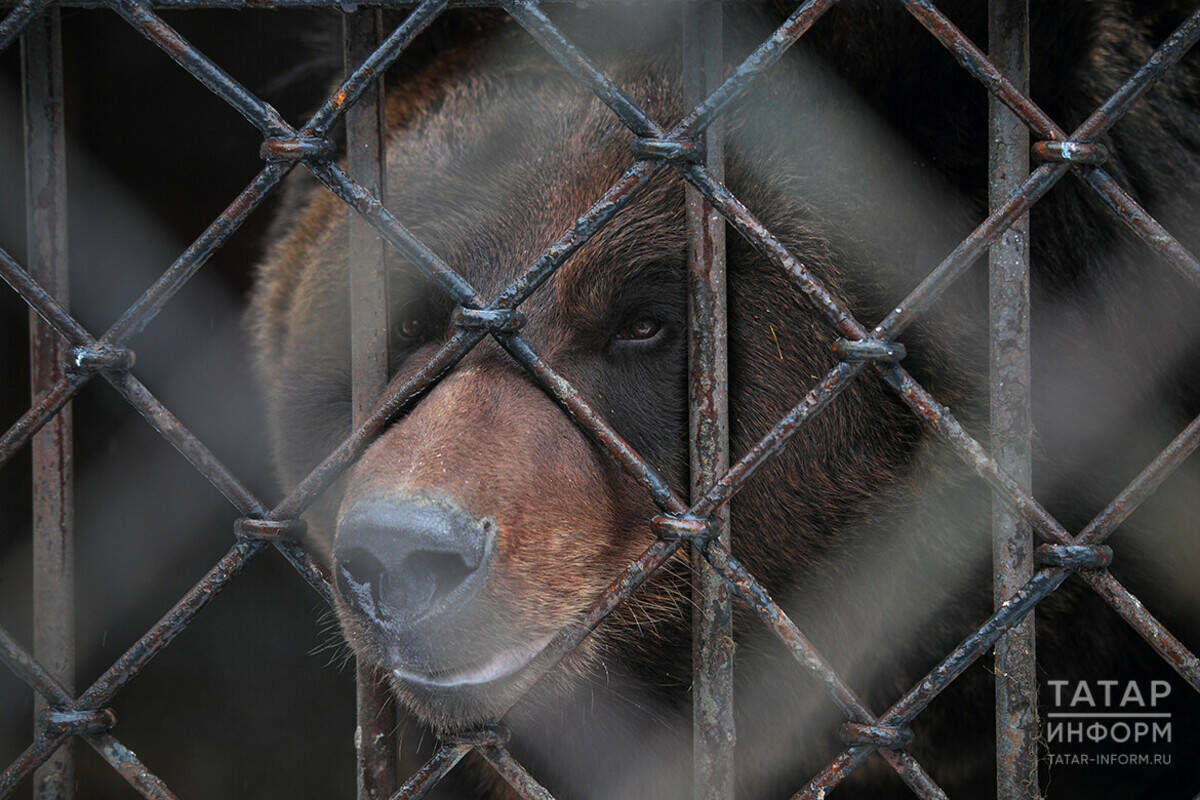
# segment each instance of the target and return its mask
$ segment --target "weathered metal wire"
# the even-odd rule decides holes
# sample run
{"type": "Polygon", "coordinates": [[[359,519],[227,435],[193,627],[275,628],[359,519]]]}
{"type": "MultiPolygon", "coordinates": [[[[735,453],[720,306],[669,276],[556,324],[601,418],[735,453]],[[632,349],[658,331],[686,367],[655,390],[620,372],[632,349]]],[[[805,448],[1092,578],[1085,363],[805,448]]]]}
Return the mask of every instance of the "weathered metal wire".
{"type": "MultiPolygon", "coordinates": [[[[998,101],[1043,141],[1037,152],[1046,162],[996,200],[991,214],[874,329],[864,326],[721,183],[719,161],[697,162],[695,142],[733,102],[833,5],[833,0],[808,0],[672,128],[653,120],[551,22],[534,0],[385,0],[363,6],[416,9],[378,46],[362,30],[349,34],[359,64],[307,123],[295,128],[164,23],[155,8],[338,6],[336,0],[85,0],[67,5],[110,7],[251,123],[262,134],[266,167],[102,337],[94,337],[7,253],[0,249],[0,276],[79,354],[73,370],[66,370],[0,439],[0,465],[46,426],[93,375],[103,376],[236,507],[242,521],[233,547],[170,611],[76,699],[1,630],[0,657],[62,713],[88,716],[103,708],[256,555],[271,542],[328,601],[328,575],[286,535],[306,507],[363,452],[381,431],[488,335],[495,339],[602,449],[646,489],[661,510],[673,518],[698,521],[685,537],[662,525],[644,553],[617,577],[580,622],[560,632],[530,667],[544,675],[690,541],[732,593],[747,602],[825,685],[847,718],[842,733],[849,746],[796,796],[816,796],[834,787],[877,750],[921,797],[945,796],[906,749],[912,740],[909,725],[931,700],[1076,570],[1200,692],[1200,663],[1107,570],[1103,541],[1200,443],[1199,417],[1077,536],[1072,536],[1029,494],[1027,482],[992,457],[896,361],[903,348],[895,339],[1070,170],[1085,181],[1123,221],[1182,274],[1200,284],[1200,262],[1131,199],[1102,167],[1108,155],[1097,140],[1200,38],[1200,10],[1191,15],[1125,84],[1069,136],[929,1],[899,0],[998,101]],[[942,437],[1048,545],[1039,568],[975,631],[881,716],[873,715],[721,541],[716,520],[728,500],[804,425],[868,368],[881,375],[930,429],[942,437]],[[351,434],[282,501],[271,508],[259,500],[133,376],[131,342],[297,163],[301,163],[462,307],[465,321],[424,367],[361,400],[351,434]],[[844,343],[840,362],[801,399],[798,405],[726,470],[712,434],[695,436],[722,468],[708,471],[688,504],[519,333],[516,309],[667,166],[679,172],[707,204],[789,277],[844,343]],[[357,180],[334,161],[327,132],[444,8],[464,5],[502,6],[579,81],[593,91],[639,139],[633,163],[587,212],[490,303],[384,207],[380,182],[357,180]]],[[[169,790],[108,733],[67,722],[37,733],[31,747],[0,775],[0,797],[4,797],[72,735],[84,736],[144,797],[172,797],[169,790]]],[[[550,796],[496,737],[485,732],[443,744],[431,760],[394,793],[393,798],[421,797],[474,748],[524,797],[550,796]]],[[[23,0],[0,23],[0,49],[15,40],[45,6],[40,0],[23,0]]],[[[720,797],[732,786],[732,759],[715,758],[705,774],[721,781],[720,797]]],[[[710,253],[714,226],[716,217],[692,227],[693,249],[710,253]]],[[[692,323],[708,339],[698,355],[708,359],[724,347],[724,333],[692,323]]],[[[721,690],[706,696],[726,714],[732,694],[721,690]]],[[[720,635],[699,636],[701,651],[720,646],[720,635]]],[[[382,176],[382,147],[371,158],[382,176]]],[[[697,263],[710,270],[715,257],[705,255],[697,263]]],[[[699,296],[698,303],[719,302],[716,294],[699,296]]],[[[712,389],[692,403],[712,403],[712,389]]],[[[711,614],[728,614],[728,606],[716,605],[711,614]]]]}

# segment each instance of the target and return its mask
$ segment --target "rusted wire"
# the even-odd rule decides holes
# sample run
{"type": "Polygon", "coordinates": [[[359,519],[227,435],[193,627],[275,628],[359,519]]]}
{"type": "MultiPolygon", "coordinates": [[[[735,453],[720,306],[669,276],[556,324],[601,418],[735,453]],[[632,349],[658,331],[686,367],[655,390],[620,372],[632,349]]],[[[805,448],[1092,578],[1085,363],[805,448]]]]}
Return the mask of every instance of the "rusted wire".
{"type": "MultiPolygon", "coordinates": [[[[716,165],[696,161],[694,141],[833,4],[833,0],[808,0],[670,130],[651,118],[558,29],[532,0],[390,0],[366,5],[416,9],[343,82],[307,123],[296,128],[203,55],[154,13],[156,8],[336,6],[334,0],[167,0],[86,0],[66,5],[109,6],[262,133],[266,167],[104,335],[96,339],[1,249],[0,276],[75,349],[75,371],[66,371],[0,439],[1,465],[57,414],[93,375],[102,375],[236,507],[241,517],[234,546],[169,612],[75,700],[1,630],[0,657],[65,714],[91,719],[270,541],[329,600],[329,576],[289,538],[302,511],[365,450],[387,423],[433,385],[486,336],[493,337],[603,450],[648,491],[667,519],[697,522],[693,526],[660,524],[649,547],[617,577],[580,622],[560,632],[530,666],[544,675],[690,541],[736,595],[745,600],[824,684],[848,720],[842,731],[849,746],[796,796],[816,796],[835,786],[877,750],[920,797],[943,797],[941,790],[904,748],[912,741],[908,725],[935,697],[1075,570],[1200,691],[1200,663],[1105,569],[1112,553],[1102,542],[1200,443],[1200,417],[1074,538],[901,367],[898,336],[1066,173],[1074,170],[1134,230],[1182,274],[1200,283],[1198,261],[1128,196],[1101,167],[1107,156],[1099,139],[1200,36],[1200,10],[1193,14],[1119,90],[1068,136],[929,1],[899,0],[1001,102],[1042,139],[1037,154],[1051,161],[1034,171],[876,327],[866,327],[723,186],[716,165]],[[873,716],[709,527],[713,516],[798,430],[868,368],[882,376],[930,429],[944,438],[1045,541],[1040,567],[995,613],[882,715],[873,716]],[[460,326],[421,370],[386,387],[374,403],[366,404],[353,432],[273,510],[261,502],[132,375],[133,355],[128,345],[298,162],[302,163],[459,305],[460,326]],[[580,394],[521,338],[518,307],[668,164],[770,261],[782,269],[840,338],[840,362],[750,450],[686,503],[580,394]],[[591,207],[490,303],[385,208],[379,187],[365,186],[332,161],[329,129],[444,8],[465,5],[502,6],[578,80],[593,91],[640,140],[631,166],[591,207]]],[[[28,749],[0,775],[0,797],[6,796],[74,732],[85,737],[144,797],[172,797],[168,789],[109,734],[66,723],[39,733],[28,749]]],[[[495,737],[447,742],[392,798],[423,796],[474,748],[524,797],[550,796],[495,737]]],[[[14,41],[45,3],[24,0],[0,22],[0,49],[14,41]]]]}

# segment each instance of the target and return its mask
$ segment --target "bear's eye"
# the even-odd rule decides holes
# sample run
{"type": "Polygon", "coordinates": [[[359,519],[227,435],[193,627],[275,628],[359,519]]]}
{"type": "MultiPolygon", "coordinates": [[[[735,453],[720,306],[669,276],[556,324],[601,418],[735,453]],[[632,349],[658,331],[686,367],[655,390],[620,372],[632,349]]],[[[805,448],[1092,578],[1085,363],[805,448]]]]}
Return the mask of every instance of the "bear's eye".
{"type": "Polygon", "coordinates": [[[413,318],[408,318],[398,322],[397,329],[402,338],[415,339],[421,338],[422,333],[422,325],[419,319],[413,318]]]}
{"type": "Polygon", "coordinates": [[[397,337],[407,343],[415,342],[422,339],[426,333],[426,327],[421,318],[419,303],[409,302],[399,312],[393,322],[393,331],[397,337]]]}
{"type": "Polygon", "coordinates": [[[620,341],[646,341],[654,339],[662,330],[662,323],[653,317],[639,318],[621,329],[616,333],[615,338],[620,341]]]}

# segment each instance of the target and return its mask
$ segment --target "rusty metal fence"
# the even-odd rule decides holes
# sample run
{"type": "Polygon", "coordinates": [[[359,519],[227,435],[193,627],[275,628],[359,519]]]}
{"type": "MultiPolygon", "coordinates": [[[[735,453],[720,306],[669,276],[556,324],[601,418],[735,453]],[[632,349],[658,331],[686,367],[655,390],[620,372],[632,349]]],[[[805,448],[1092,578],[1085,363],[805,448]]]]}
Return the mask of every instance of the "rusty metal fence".
{"type": "MultiPolygon", "coordinates": [[[[0,22],[0,48],[23,41],[29,254],[27,268],[0,249],[0,275],[40,317],[32,334],[34,404],[0,439],[0,465],[31,443],[35,475],[35,639],[32,654],[0,629],[0,657],[40,698],[32,745],[0,774],[0,798],[37,771],[38,797],[70,797],[72,765],[64,742],[77,735],[94,748],[145,798],[174,798],[170,789],[113,736],[112,700],[254,557],[273,547],[328,601],[329,577],[291,538],[306,507],[355,460],[389,422],[487,336],[503,347],[594,441],[643,486],[663,512],[649,522],[657,538],[596,600],[583,621],[559,632],[531,668],[547,672],[682,548],[690,548],[694,570],[694,776],[696,797],[729,798],[734,793],[731,602],[745,602],[823,684],[846,718],[839,732],[846,748],[794,795],[820,798],[877,753],[919,797],[946,796],[910,751],[912,720],[972,663],[996,646],[998,795],[1006,799],[1038,796],[1032,609],[1074,572],[1097,592],[1198,692],[1200,663],[1107,569],[1114,555],[1104,541],[1200,443],[1198,417],[1077,535],[1067,531],[1030,494],[1027,212],[1068,173],[1093,188],[1117,217],[1186,278],[1200,284],[1200,262],[1143,210],[1103,168],[1108,154],[1098,140],[1200,37],[1200,9],[1191,15],[1120,88],[1073,132],[1064,131],[1028,97],[1028,0],[990,0],[990,58],[927,0],[897,0],[990,92],[991,208],[987,218],[874,328],[862,324],[723,186],[719,115],[837,1],[807,1],[735,69],[722,75],[720,3],[684,3],[685,88],[692,111],[669,128],[648,116],[549,20],[535,0],[382,0],[352,7],[329,0],[22,0],[0,22]],[[887,710],[870,709],[730,552],[727,502],[755,472],[854,380],[882,380],[994,490],[995,612],[887,710]],[[555,242],[496,298],[484,298],[384,208],[380,75],[441,11],[462,5],[502,7],[577,80],[592,90],[636,136],[627,171],[555,242]],[[131,342],[298,163],[360,214],[351,232],[355,430],[289,494],[272,507],[253,495],[134,375],[131,342]],[[96,337],[67,311],[63,101],[59,5],[101,7],[114,11],[244,117],[261,135],[264,167],[248,186],[106,332],[96,337]],[[685,177],[690,237],[691,497],[680,497],[521,336],[521,303],[664,169],[685,177]],[[63,409],[84,384],[96,377],[108,382],[237,509],[234,545],[167,614],[81,693],[56,677],[73,672],[71,572],[71,422],[63,409]],[[838,362],[756,445],[730,465],[727,422],[724,242],[726,222],[783,272],[838,335],[838,362]],[[295,127],[197,50],[154,13],[161,8],[344,7],[347,77],[311,118],[295,127]],[[992,455],[902,367],[901,334],[989,247],[992,291],[992,455]],[[422,370],[387,386],[382,249],[377,234],[398,249],[459,305],[456,331],[422,370]],[[345,115],[349,161],[340,167],[328,136],[345,115]],[[401,26],[384,36],[380,7],[411,9],[401,26]]],[[[387,693],[360,670],[359,797],[419,798],[474,749],[524,798],[551,796],[508,751],[502,723],[443,741],[429,762],[398,786],[392,725],[378,713],[387,693]]]]}

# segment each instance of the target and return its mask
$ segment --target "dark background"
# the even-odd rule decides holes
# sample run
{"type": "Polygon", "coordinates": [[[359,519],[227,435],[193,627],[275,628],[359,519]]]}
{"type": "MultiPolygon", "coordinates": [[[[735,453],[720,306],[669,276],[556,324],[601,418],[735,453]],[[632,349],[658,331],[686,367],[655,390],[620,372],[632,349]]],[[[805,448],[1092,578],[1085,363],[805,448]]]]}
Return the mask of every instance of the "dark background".
{"type": "MultiPolygon", "coordinates": [[[[322,602],[272,549],[256,559],[113,703],[120,720],[114,733],[181,797],[350,797],[354,789],[354,679],[322,602]]],[[[69,193],[71,311],[97,336],[154,280],[261,169],[258,132],[113,13],[105,11],[66,10],[63,14],[69,193]]],[[[77,688],[84,688],[164,613],[232,545],[235,510],[99,378],[72,403],[76,433],[77,688]]],[[[137,376],[268,505],[282,497],[271,472],[241,314],[272,203],[268,201],[134,342],[137,376]]],[[[189,11],[162,16],[219,65],[293,121],[301,121],[328,89],[328,51],[320,39],[335,41],[342,22],[337,12],[189,11]]],[[[30,462],[27,448],[0,471],[0,624],[31,648],[30,462]]],[[[24,185],[19,47],[0,54],[0,245],[24,264],[24,185]]],[[[27,312],[13,291],[0,289],[0,428],[10,426],[29,406],[27,312]]],[[[30,744],[32,725],[32,693],[6,669],[0,669],[0,762],[7,764],[30,744]]],[[[79,799],[135,796],[131,788],[86,745],[78,744],[79,799]]],[[[28,781],[16,797],[30,797],[28,781]]]]}

